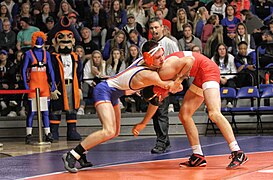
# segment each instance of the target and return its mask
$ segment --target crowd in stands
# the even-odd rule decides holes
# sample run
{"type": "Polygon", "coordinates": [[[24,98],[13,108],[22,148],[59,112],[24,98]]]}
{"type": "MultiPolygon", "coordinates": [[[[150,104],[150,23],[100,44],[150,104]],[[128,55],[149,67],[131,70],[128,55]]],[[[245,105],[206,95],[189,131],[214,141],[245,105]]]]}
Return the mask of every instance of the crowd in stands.
{"type": "MultiPolygon", "coordinates": [[[[221,86],[240,87],[257,83],[254,78],[250,80],[249,75],[256,77],[257,58],[255,54],[259,53],[260,67],[269,67],[273,61],[273,45],[266,45],[261,42],[273,42],[273,8],[271,0],[0,0],[0,90],[23,89],[20,73],[24,52],[31,48],[31,39],[32,33],[39,30],[48,33],[62,16],[66,16],[79,32],[82,40],[77,42],[74,50],[80,57],[84,64],[82,89],[84,98],[77,114],[84,114],[85,105],[92,103],[92,90],[100,81],[118,73],[126,68],[136,59],[141,56],[141,49],[143,44],[152,37],[147,23],[151,17],[157,16],[161,19],[164,26],[164,35],[177,43],[179,50],[188,50],[204,54],[218,65],[222,74],[221,79],[221,86]],[[229,73],[237,73],[244,72],[237,75],[225,75],[229,73]]],[[[0,108],[2,116],[25,116],[24,95],[0,95],[0,108]]],[[[136,111],[145,111],[140,96],[136,96],[121,98],[122,106],[127,107],[126,111],[132,111],[131,103],[136,103],[136,111]]],[[[53,51],[52,42],[46,42],[46,47],[49,52],[53,51]]]]}

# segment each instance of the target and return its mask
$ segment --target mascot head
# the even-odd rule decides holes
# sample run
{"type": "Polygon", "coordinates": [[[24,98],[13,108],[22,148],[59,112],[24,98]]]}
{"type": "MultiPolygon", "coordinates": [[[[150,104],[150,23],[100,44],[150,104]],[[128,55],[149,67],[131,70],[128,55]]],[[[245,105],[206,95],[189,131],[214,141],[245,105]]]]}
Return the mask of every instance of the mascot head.
{"type": "Polygon", "coordinates": [[[32,48],[36,47],[37,48],[42,48],[44,45],[46,40],[46,36],[44,32],[40,31],[36,31],[38,32],[34,32],[32,35],[32,48]]]}
{"type": "Polygon", "coordinates": [[[48,34],[48,40],[51,40],[56,52],[58,53],[65,54],[69,54],[73,51],[73,47],[75,44],[76,40],[79,41],[81,41],[80,35],[79,34],[75,27],[71,25],[68,18],[64,16],[60,18],[60,20],[53,28],[48,34]]]}

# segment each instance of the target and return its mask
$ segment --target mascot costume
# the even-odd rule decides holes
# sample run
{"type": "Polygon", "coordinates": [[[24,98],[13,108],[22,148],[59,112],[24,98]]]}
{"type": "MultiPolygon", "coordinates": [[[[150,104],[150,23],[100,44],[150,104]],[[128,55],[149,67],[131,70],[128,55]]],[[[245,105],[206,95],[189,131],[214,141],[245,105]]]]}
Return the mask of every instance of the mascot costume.
{"type": "MultiPolygon", "coordinates": [[[[33,33],[32,38],[32,49],[26,51],[22,70],[22,74],[24,85],[27,90],[35,90],[36,88],[40,88],[40,102],[43,122],[45,134],[45,141],[50,142],[54,141],[50,132],[49,123],[49,113],[48,108],[50,100],[50,89],[53,94],[55,94],[59,92],[56,90],[54,73],[49,52],[48,52],[43,48],[46,40],[46,36],[43,32],[39,31],[33,33]],[[51,89],[48,83],[51,82],[51,89]]],[[[26,129],[26,133],[27,135],[25,140],[26,144],[30,144],[32,140],[32,127],[34,115],[37,110],[36,103],[36,92],[32,92],[28,94],[29,104],[29,109],[27,118],[26,129]]]]}
{"type": "Polygon", "coordinates": [[[66,114],[67,130],[67,141],[76,141],[81,140],[81,135],[76,131],[77,114],[76,114],[80,104],[81,88],[80,90],[81,85],[80,85],[82,78],[82,63],[77,54],[73,52],[73,47],[75,44],[75,40],[80,41],[80,37],[77,31],[70,23],[68,17],[62,17],[59,21],[48,34],[48,40],[51,40],[55,51],[51,54],[51,58],[54,71],[55,75],[55,80],[57,89],[60,93],[55,96],[57,94],[53,94],[51,101],[50,126],[54,141],[59,139],[59,125],[61,121],[61,115],[64,110],[66,114]]]}

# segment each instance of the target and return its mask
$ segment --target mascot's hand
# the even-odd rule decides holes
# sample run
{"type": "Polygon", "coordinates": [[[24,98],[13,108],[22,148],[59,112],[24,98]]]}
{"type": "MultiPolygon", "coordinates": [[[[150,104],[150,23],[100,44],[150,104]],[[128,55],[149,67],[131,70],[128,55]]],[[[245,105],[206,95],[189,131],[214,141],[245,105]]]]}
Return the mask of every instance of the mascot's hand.
{"type": "Polygon", "coordinates": [[[56,89],[55,91],[51,92],[51,96],[50,94],[51,99],[55,100],[59,99],[59,96],[57,96],[62,94],[56,89]]]}
{"type": "Polygon", "coordinates": [[[146,126],[146,124],[140,123],[136,125],[135,125],[132,130],[132,133],[135,135],[133,136],[138,136],[141,130],[142,131],[146,126]]]}

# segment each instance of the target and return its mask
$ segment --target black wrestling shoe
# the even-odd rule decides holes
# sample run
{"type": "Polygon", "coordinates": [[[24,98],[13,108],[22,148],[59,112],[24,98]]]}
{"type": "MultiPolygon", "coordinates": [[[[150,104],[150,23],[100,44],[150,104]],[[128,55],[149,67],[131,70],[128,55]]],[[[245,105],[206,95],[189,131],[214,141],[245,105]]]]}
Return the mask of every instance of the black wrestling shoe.
{"type": "Polygon", "coordinates": [[[78,161],[80,164],[82,168],[88,167],[92,167],[94,165],[92,163],[87,161],[86,154],[83,154],[79,160],[78,161]]]}
{"type": "Polygon", "coordinates": [[[76,159],[70,152],[63,154],[62,159],[64,163],[64,168],[68,171],[72,173],[77,173],[78,171],[78,170],[75,166],[77,160],[76,159]]]}
{"type": "Polygon", "coordinates": [[[168,148],[169,150],[170,146],[171,145],[166,145],[162,144],[164,145],[156,145],[151,151],[152,154],[161,154],[166,152],[168,148]]]}
{"type": "Polygon", "coordinates": [[[183,162],[178,165],[181,167],[205,167],[206,165],[206,161],[204,156],[202,155],[196,154],[192,154],[188,161],[183,162]]]}
{"type": "Polygon", "coordinates": [[[229,158],[233,160],[231,162],[227,167],[227,169],[235,169],[239,167],[241,165],[242,165],[248,161],[248,158],[243,151],[239,150],[240,151],[235,151],[231,152],[231,154],[229,158]]]}

